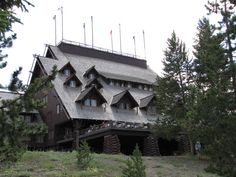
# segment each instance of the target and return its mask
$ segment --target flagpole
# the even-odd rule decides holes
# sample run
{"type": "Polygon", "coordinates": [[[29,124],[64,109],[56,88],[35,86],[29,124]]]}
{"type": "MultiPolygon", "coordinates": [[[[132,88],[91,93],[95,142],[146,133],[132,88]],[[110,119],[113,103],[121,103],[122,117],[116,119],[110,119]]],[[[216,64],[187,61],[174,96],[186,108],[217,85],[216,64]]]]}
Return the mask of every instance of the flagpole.
{"type": "Polygon", "coordinates": [[[84,33],[84,43],[86,46],[86,30],[85,23],[83,23],[84,33]]]}
{"type": "Polygon", "coordinates": [[[146,50],[145,37],[145,33],[143,29],[143,38],[144,52],[144,56],[146,60],[146,50]]]}
{"type": "Polygon", "coordinates": [[[57,44],[57,30],[56,25],[57,27],[56,22],[56,15],[54,15],[53,19],[55,23],[54,22],[55,28],[55,47],[57,44]]]}
{"type": "Polygon", "coordinates": [[[93,16],[91,16],[91,21],[92,35],[92,48],[94,45],[94,41],[93,28],[93,16]]]}
{"type": "Polygon", "coordinates": [[[62,41],[64,39],[64,35],[63,22],[63,7],[61,5],[61,18],[62,22],[61,20],[62,24],[62,41]]]}
{"type": "Polygon", "coordinates": [[[121,25],[119,23],[119,32],[120,44],[120,51],[122,54],[122,48],[121,35],[121,25]]]}
{"type": "Polygon", "coordinates": [[[135,57],[136,59],[136,45],[135,36],[133,36],[134,46],[135,57]]]}
{"type": "Polygon", "coordinates": [[[113,53],[113,37],[112,30],[110,31],[111,39],[111,47],[113,53]]]}

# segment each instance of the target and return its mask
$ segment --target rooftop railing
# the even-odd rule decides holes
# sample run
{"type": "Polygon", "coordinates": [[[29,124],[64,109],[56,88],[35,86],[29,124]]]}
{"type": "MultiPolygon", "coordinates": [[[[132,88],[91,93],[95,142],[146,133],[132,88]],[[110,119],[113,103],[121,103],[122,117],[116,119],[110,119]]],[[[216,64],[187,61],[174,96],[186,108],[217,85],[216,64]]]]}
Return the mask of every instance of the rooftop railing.
{"type": "Polygon", "coordinates": [[[93,49],[105,52],[112,53],[114,54],[121,55],[137,59],[142,59],[143,61],[143,58],[137,55],[133,54],[126,53],[124,52],[120,52],[113,50],[100,47],[94,46],[91,45],[78,42],[65,39],[63,39],[57,44],[59,45],[64,42],[65,43],[74,45],[84,47],[93,49]]]}

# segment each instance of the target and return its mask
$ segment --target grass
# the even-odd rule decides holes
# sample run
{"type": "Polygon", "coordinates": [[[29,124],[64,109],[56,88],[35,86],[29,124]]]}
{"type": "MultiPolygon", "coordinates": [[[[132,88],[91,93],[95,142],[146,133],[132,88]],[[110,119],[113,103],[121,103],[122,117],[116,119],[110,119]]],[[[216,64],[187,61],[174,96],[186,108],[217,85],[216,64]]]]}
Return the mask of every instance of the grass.
{"type": "MultiPolygon", "coordinates": [[[[121,176],[122,167],[124,166],[124,163],[128,157],[121,154],[117,155],[97,154],[93,154],[93,162],[90,168],[86,170],[79,170],[77,166],[76,155],[76,151],[70,152],[57,152],[51,151],[45,152],[33,151],[35,152],[27,151],[23,156],[21,160],[11,165],[2,167],[0,169],[0,177],[4,176],[19,177],[86,177],[117,177],[121,176]]],[[[147,176],[150,177],[218,177],[217,175],[211,174],[204,171],[209,162],[201,160],[201,161],[194,157],[190,156],[172,156],[166,157],[143,157],[144,162],[146,167],[147,176]]]]}

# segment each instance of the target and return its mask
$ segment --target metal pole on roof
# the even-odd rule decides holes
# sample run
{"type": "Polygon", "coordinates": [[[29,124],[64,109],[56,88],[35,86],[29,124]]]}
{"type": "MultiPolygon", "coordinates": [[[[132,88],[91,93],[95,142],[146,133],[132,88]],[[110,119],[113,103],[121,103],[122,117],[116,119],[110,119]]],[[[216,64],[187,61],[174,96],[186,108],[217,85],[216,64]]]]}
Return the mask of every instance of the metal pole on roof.
{"type": "Polygon", "coordinates": [[[61,18],[62,32],[62,41],[64,39],[63,34],[63,25],[64,27],[63,22],[63,7],[62,6],[59,8],[57,9],[61,11],[61,18]]]}
{"type": "Polygon", "coordinates": [[[145,33],[143,29],[143,38],[144,52],[144,56],[146,60],[146,51],[145,38],[145,33]]]}
{"type": "Polygon", "coordinates": [[[92,35],[92,48],[94,45],[94,41],[93,36],[94,38],[93,33],[93,16],[91,16],[91,23],[92,35]]]}
{"type": "Polygon", "coordinates": [[[121,35],[121,25],[119,23],[119,32],[120,44],[120,53],[122,53],[122,48],[121,35]]]}
{"type": "Polygon", "coordinates": [[[136,45],[135,36],[133,36],[134,46],[135,57],[136,59],[136,45]]]}
{"type": "Polygon", "coordinates": [[[84,35],[84,43],[86,46],[86,28],[85,23],[83,23],[84,35]]]}
{"type": "Polygon", "coordinates": [[[111,41],[111,47],[113,53],[113,37],[112,30],[110,31],[111,41]]]}
{"type": "Polygon", "coordinates": [[[55,47],[57,44],[57,34],[56,21],[56,15],[54,15],[53,19],[55,23],[55,47]]]}

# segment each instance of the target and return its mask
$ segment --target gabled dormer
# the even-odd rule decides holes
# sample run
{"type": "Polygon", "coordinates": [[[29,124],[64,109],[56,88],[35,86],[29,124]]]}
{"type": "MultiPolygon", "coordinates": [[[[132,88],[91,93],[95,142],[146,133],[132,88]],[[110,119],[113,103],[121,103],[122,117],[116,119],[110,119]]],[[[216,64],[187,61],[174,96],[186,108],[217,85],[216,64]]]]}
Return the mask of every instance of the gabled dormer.
{"type": "Polygon", "coordinates": [[[125,91],[119,93],[113,96],[112,103],[111,101],[111,106],[118,107],[116,108],[123,109],[128,109],[126,110],[132,109],[136,107],[138,107],[138,103],[136,101],[130,93],[129,90],[125,90],[125,91]]]}
{"type": "Polygon", "coordinates": [[[66,63],[59,71],[59,72],[68,77],[76,73],[75,69],[73,67],[70,62],[66,63]]]}
{"type": "Polygon", "coordinates": [[[155,95],[153,94],[151,95],[150,95],[141,99],[140,100],[140,105],[139,107],[141,110],[145,110],[147,113],[152,114],[156,114],[155,98],[155,95]]]}
{"type": "Polygon", "coordinates": [[[98,89],[101,90],[99,89],[103,88],[102,84],[96,79],[98,78],[92,78],[94,79],[90,79],[87,83],[85,87],[86,88],[93,86],[94,86],[98,89]]]}
{"type": "Polygon", "coordinates": [[[49,46],[48,48],[45,56],[46,58],[57,59],[52,50],[49,46]]]}
{"type": "Polygon", "coordinates": [[[90,67],[87,71],[86,69],[86,72],[82,75],[86,78],[89,79],[93,79],[98,77],[99,75],[99,74],[95,68],[95,66],[90,67]]]}
{"type": "Polygon", "coordinates": [[[74,74],[70,76],[69,76],[64,83],[64,85],[74,88],[78,87],[82,85],[82,82],[79,80],[75,74],[74,74]]]}
{"type": "Polygon", "coordinates": [[[87,88],[80,93],[80,94],[76,100],[76,102],[77,102],[85,106],[96,107],[98,107],[102,105],[102,104],[107,102],[106,100],[98,90],[95,86],[90,86],[92,87],[87,88]]]}

